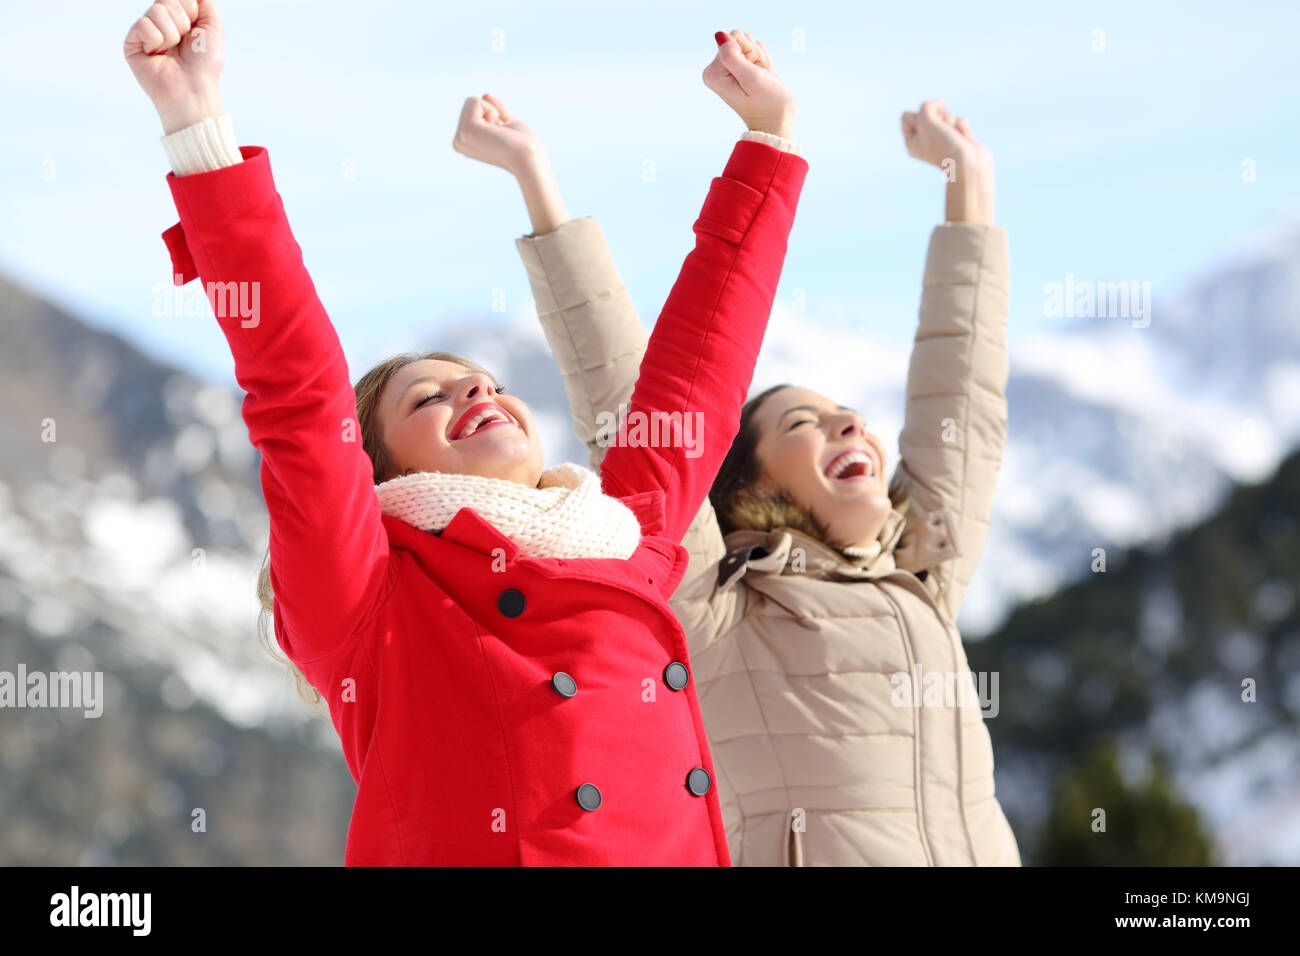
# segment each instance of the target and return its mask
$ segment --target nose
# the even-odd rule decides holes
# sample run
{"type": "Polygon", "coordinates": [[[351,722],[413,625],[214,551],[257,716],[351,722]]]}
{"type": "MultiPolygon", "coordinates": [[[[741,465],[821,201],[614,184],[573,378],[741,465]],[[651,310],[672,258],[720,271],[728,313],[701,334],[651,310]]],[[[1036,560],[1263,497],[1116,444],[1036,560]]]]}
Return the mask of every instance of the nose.
{"type": "Polygon", "coordinates": [[[496,394],[495,384],[491,377],[482,373],[474,373],[461,380],[459,399],[459,404],[468,404],[479,401],[492,401],[496,394]]]}
{"type": "Polygon", "coordinates": [[[834,437],[845,438],[856,436],[862,436],[866,434],[865,424],[857,412],[845,411],[836,415],[831,421],[831,432],[834,437]]]}

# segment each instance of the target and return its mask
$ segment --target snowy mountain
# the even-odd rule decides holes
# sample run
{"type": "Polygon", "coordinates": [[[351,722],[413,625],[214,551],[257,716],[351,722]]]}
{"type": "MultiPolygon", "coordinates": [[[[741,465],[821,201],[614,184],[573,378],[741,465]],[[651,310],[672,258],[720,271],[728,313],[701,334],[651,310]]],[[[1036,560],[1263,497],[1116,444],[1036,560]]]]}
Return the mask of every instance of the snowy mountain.
{"type": "MultiPolygon", "coordinates": [[[[1300,657],[1300,611],[1296,583],[1300,576],[1300,452],[1294,452],[1262,483],[1235,487],[1212,515],[1170,536],[1168,542],[1114,553],[1105,573],[1094,573],[1046,597],[1017,607],[1001,627],[968,649],[973,670],[999,673],[1002,710],[989,722],[998,773],[998,794],[1023,846],[1032,856],[1058,780],[1086,763],[1089,752],[1103,740],[1117,740],[1126,777],[1137,777],[1160,750],[1166,756],[1178,791],[1207,820],[1221,862],[1231,865],[1296,865],[1300,860],[1300,657]]],[[[1064,825],[1098,862],[1107,856],[1104,839],[1087,830],[1088,807],[1107,806],[1104,781],[1075,779],[1074,812],[1064,825]]]]}
{"type": "MultiPolygon", "coordinates": [[[[297,702],[283,669],[264,654],[255,637],[255,577],[266,547],[267,527],[257,476],[257,458],[239,414],[240,392],[175,370],[0,279],[0,616],[7,631],[50,642],[78,659],[113,660],[170,675],[157,691],[165,701],[201,706],[234,729],[280,734],[337,761],[338,745],[331,728],[297,702]]],[[[1300,230],[1234,261],[1168,303],[1158,296],[1150,326],[1136,329],[1126,320],[1092,320],[1016,342],[1009,388],[1010,437],[985,557],[972,585],[961,622],[969,636],[994,630],[1011,608],[1088,574],[1094,549],[1158,543],[1213,511],[1234,483],[1262,478],[1300,438],[1300,230]]],[[[909,343],[879,339],[859,327],[777,309],[755,379],[755,389],[782,381],[808,385],[862,411],[895,460],[909,343]]],[[[533,314],[467,320],[408,347],[449,349],[484,363],[531,405],[542,428],[548,461],[587,461],[570,428],[564,392],[533,314]]],[[[1040,317],[1012,315],[1021,326],[1040,317]]]]}
{"type": "MultiPolygon", "coordinates": [[[[1257,482],[1275,469],[1285,453],[1300,443],[1300,227],[1213,270],[1191,288],[1171,296],[1156,295],[1149,326],[1120,318],[1077,319],[1070,326],[1013,340],[1008,395],[1009,436],[986,551],[963,608],[961,624],[969,637],[992,630],[1016,603],[1048,593],[1090,571],[1094,550],[1158,540],[1209,512],[1235,482],[1257,482]]],[[[779,310],[774,315],[755,380],[756,387],[781,382],[809,385],[862,412],[895,461],[909,344],[878,340],[856,327],[824,324],[779,310]]],[[[1018,329],[1053,323],[1041,316],[1011,314],[1009,324],[1018,329]]]]}
{"type": "Polygon", "coordinates": [[[52,709],[4,710],[0,731],[0,864],[338,864],[355,791],[329,726],[296,702],[283,669],[258,648],[252,586],[267,532],[255,464],[235,392],[162,366],[114,336],[97,331],[0,279],[0,671],[101,671],[104,675],[103,715],[95,720],[52,709]],[[205,832],[190,828],[195,809],[207,813],[205,832]]]}

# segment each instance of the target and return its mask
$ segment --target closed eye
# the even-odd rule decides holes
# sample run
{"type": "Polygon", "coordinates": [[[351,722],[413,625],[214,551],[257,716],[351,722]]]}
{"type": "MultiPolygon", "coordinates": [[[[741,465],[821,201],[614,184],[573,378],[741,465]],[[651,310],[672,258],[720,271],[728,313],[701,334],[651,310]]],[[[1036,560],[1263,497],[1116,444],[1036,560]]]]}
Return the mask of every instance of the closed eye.
{"type": "Polygon", "coordinates": [[[435,392],[417,401],[413,407],[413,410],[418,409],[425,404],[432,400],[446,398],[445,394],[440,392],[435,392]]]}
{"type": "Polygon", "coordinates": [[[787,430],[788,431],[795,430],[793,429],[802,424],[814,424],[813,420],[804,419],[793,422],[787,430]]]}

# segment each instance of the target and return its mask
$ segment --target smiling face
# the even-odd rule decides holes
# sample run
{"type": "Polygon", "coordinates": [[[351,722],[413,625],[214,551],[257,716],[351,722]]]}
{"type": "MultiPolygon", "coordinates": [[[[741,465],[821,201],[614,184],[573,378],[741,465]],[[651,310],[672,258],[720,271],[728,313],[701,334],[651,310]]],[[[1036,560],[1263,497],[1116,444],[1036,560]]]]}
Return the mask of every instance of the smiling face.
{"type": "Polygon", "coordinates": [[[412,472],[431,471],[498,478],[536,487],[542,472],[541,447],[531,415],[522,400],[501,393],[491,375],[471,370],[455,362],[424,358],[401,367],[387,382],[374,409],[393,472],[386,479],[412,472]]]}
{"type": "Polygon", "coordinates": [[[758,437],[755,452],[760,468],[757,486],[770,492],[784,490],[803,508],[826,526],[832,543],[841,546],[868,546],[879,534],[892,507],[888,494],[885,451],[879,438],[867,430],[859,414],[807,389],[792,387],[777,390],[762,401],[754,416],[758,437]]]}

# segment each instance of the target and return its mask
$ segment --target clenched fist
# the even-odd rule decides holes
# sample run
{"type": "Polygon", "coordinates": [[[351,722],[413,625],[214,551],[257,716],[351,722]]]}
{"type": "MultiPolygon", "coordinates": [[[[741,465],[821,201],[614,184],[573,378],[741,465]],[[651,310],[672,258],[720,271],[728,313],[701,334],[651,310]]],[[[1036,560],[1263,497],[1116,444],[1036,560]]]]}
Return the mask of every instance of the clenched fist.
{"type": "Polygon", "coordinates": [[[994,220],[994,164],[991,150],[975,138],[968,121],[963,117],[956,117],[945,108],[942,99],[923,102],[917,112],[903,112],[901,119],[902,130],[907,151],[913,157],[942,169],[946,180],[945,216],[948,222],[960,222],[992,225],[994,220]]]}
{"type": "Polygon", "coordinates": [[[791,93],[773,70],[771,60],[764,44],[743,31],[733,30],[730,36],[720,32],[714,38],[720,43],[716,57],[703,72],[703,82],[738,114],[750,130],[762,131],[788,139],[792,138],[795,109],[791,93]]]}
{"type": "Polygon", "coordinates": [[[969,122],[963,117],[956,117],[946,109],[942,100],[925,101],[917,112],[908,111],[902,114],[901,122],[906,148],[911,156],[941,168],[946,160],[950,160],[958,167],[991,168],[993,160],[991,150],[974,138],[969,122]]]}
{"type": "Polygon", "coordinates": [[[469,97],[464,104],[453,141],[453,149],[469,158],[500,167],[518,176],[530,164],[543,159],[543,148],[539,137],[525,124],[511,113],[501,99],[486,93],[483,97],[469,97]]]}
{"type": "Polygon", "coordinates": [[[159,0],[132,26],[124,41],[124,52],[127,62],[141,87],[152,101],[168,134],[222,112],[218,87],[223,61],[224,31],[212,0],[159,0]]]}

